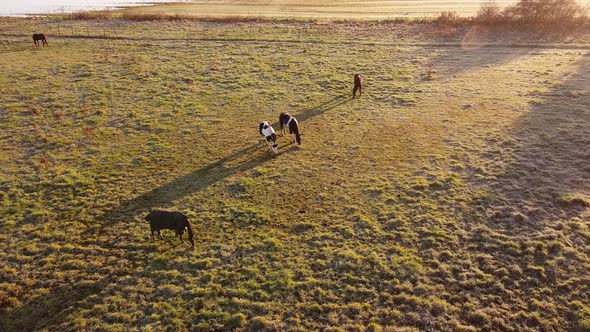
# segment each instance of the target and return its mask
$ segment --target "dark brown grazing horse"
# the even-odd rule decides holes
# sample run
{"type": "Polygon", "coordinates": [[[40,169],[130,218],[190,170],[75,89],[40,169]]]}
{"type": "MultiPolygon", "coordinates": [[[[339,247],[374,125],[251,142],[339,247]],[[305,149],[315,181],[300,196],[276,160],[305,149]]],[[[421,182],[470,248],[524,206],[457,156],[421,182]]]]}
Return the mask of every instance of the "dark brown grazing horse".
{"type": "Polygon", "coordinates": [[[167,229],[175,230],[176,234],[180,239],[182,243],[184,243],[182,236],[184,233],[185,227],[188,231],[188,238],[194,249],[194,232],[191,224],[186,216],[179,212],[174,212],[155,210],[149,213],[144,219],[150,223],[150,226],[152,237],[155,241],[155,231],[163,239],[162,235],[160,234],[160,230],[167,229]]]}
{"type": "Polygon", "coordinates": [[[353,94],[353,98],[355,98],[357,90],[359,91],[359,96],[363,95],[362,94],[362,79],[360,75],[359,74],[355,74],[354,77],[354,83],[353,94]]]}
{"type": "Polygon", "coordinates": [[[48,46],[48,44],[46,38],[44,34],[33,34],[32,36],[35,46],[39,47],[39,41],[42,41],[43,46],[48,46]]]}

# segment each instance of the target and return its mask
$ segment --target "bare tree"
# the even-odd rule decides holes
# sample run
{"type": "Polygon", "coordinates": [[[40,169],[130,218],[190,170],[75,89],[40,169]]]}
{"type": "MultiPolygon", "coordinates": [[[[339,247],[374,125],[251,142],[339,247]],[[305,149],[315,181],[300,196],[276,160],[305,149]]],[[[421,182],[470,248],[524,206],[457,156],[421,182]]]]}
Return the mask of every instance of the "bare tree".
{"type": "Polygon", "coordinates": [[[502,10],[500,6],[494,0],[490,0],[485,2],[481,5],[476,18],[478,22],[486,24],[494,24],[499,23],[502,19],[502,10]]]}
{"type": "Polygon", "coordinates": [[[585,10],[580,6],[576,0],[521,0],[515,5],[507,8],[504,12],[505,17],[516,22],[529,25],[549,25],[553,26],[566,25],[572,25],[578,23],[581,19],[585,18],[585,10]]]}

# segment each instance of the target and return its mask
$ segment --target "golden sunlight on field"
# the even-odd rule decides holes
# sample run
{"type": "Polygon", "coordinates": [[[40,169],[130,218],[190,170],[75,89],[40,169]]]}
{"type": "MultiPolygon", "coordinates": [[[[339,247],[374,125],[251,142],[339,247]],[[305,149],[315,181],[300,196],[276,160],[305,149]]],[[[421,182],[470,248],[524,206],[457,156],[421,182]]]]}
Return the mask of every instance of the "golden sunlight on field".
{"type": "MultiPolygon", "coordinates": [[[[198,16],[243,16],[311,18],[374,19],[382,19],[394,17],[426,17],[435,16],[445,11],[453,11],[465,16],[475,15],[482,4],[486,2],[482,0],[438,0],[430,1],[420,0],[416,1],[406,0],[345,0],[341,1],[335,0],[320,0],[316,1],[304,0],[253,0],[249,1],[243,0],[203,0],[190,3],[159,5],[149,7],[133,8],[127,9],[127,12],[135,14],[153,14],[157,13],[191,15],[198,16]]],[[[513,4],[516,0],[499,0],[495,2],[502,7],[513,4]]]]}
{"type": "MultiPolygon", "coordinates": [[[[136,9],[137,14],[90,12],[40,18],[0,18],[0,331],[201,331],[205,332],[302,331],[464,331],[590,331],[590,42],[590,20],[573,0],[522,1],[512,10],[494,10],[471,19],[447,12],[430,18],[371,20],[387,12],[412,15],[451,3],[442,1],[301,1],[221,0],[136,9]],[[286,122],[297,143],[279,129],[285,111],[297,119],[286,122]],[[273,15],[278,19],[226,15],[273,15]],[[49,44],[34,46],[33,40],[46,39],[49,44]],[[359,20],[332,19],[346,14],[359,20]],[[323,18],[303,18],[316,13],[323,18]]],[[[477,10],[457,0],[453,9],[477,10]]]]}

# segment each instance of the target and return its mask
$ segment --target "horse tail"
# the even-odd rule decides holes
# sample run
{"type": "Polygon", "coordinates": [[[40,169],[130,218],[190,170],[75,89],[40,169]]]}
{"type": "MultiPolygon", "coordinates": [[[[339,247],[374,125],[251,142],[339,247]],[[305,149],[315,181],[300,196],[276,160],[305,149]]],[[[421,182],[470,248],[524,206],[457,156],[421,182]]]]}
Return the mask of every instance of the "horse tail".
{"type": "Polygon", "coordinates": [[[298,122],[294,119],[293,124],[293,133],[295,134],[296,140],[299,146],[300,144],[301,146],[301,135],[299,131],[299,126],[298,122]]]}
{"type": "Polygon", "coordinates": [[[194,243],[194,232],[192,226],[190,222],[187,217],[186,221],[189,239],[190,242],[193,248],[194,248],[195,244],[194,243]]]}

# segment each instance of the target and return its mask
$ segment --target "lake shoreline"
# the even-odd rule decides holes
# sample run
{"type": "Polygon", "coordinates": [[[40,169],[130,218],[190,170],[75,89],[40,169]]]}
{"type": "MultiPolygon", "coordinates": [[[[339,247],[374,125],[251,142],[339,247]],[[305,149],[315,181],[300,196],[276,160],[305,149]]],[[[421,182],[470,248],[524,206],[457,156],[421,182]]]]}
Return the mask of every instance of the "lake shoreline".
{"type": "Polygon", "coordinates": [[[43,1],[36,5],[32,4],[26,7],[23,4],[17,7],[7,8],[3,8],[0,12],[0,18],[9,17],[25,18],[28,17],[50,17],[56,15],[69,15],[80,12],[111,11],[118,11],[136,7],[148,7],[166,4],[179,3],[179,1],[163,1],[153,0],[149,1],[139,0],[128,0],[116,2],[118,0],[109,0],[101,1],[105,4],[100,4],[101,0],[94,0],[98,3],[85,6],[79,6],[56,4],[49,5],[43,1]],[[39,9],[29,9],[32,7],[36,7],[39,9]]]}

